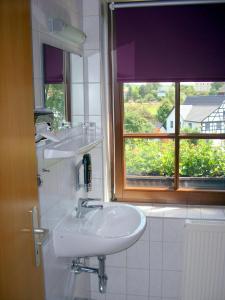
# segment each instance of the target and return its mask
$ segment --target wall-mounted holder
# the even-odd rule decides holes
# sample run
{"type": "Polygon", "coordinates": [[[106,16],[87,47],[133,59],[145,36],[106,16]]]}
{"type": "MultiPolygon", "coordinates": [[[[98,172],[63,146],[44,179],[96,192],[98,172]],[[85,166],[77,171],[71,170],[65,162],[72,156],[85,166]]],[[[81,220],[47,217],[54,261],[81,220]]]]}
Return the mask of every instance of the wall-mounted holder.
{"type": "Polygon", "coordinates": [[[84,154],[83,158],[75,167],[75,177],[76,191],[77,191],[82,187],[84,187],[84,190],[87,192],[91,191],[91,184],[92,178],[91,173],[92,175],[91,162],[91,158],[90,154],[84,154]],[[83,171],[84,175],[83,184],[81,183],[80,178],[80,169],[83,164],[83,171]]]}

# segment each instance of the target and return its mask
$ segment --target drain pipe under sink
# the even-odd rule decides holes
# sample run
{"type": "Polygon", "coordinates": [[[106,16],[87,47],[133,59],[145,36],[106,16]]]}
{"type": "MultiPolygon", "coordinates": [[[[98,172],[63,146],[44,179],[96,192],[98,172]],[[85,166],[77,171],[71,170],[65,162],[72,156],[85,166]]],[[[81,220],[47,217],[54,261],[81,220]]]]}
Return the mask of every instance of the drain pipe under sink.
{"type": "Polygon", "coordinates": [[[79,274],[83,272],[89,273],[93,273],[98,275],[99,285],[99,292],[101,293],[105,293],[106,291],[107,280],[107,276],[105,273],[105,261],[106,257],[104,256],[98,256],[99,268],[94,268],[86,266],[84,265],[86,264],[81,263],[81,258],[76,258],[76,259],[72,261],[71,270],[72,273],[79,274]]]}

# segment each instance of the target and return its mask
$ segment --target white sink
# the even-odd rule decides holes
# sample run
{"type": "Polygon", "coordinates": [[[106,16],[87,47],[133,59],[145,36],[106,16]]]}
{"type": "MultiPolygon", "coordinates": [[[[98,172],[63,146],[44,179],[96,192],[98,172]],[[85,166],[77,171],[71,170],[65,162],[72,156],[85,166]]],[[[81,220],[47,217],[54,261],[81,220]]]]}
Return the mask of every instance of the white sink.
{"type": "Polygon", "coordinates": [[[138,240],[144,231],[146,224],[146,217],[139,209],[131,205],[121,204],[105,203],[102,209],[97,209],[91,210],[82,218],[77,218],[74,212],[66,216],[57,226],[53,231],[53,238],[55,253],[57,257],[80,257],[106,255],[115,253],[123,250],[129,247],[138,240]]]}

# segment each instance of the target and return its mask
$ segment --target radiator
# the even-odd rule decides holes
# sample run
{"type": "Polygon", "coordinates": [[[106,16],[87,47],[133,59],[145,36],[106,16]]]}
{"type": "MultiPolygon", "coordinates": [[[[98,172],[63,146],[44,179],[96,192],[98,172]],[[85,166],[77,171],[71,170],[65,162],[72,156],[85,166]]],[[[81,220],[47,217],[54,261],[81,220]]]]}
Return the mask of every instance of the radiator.
{"type": "Polygon", "coordinates": [[[184,237],[184,258],[182,279],[181,296],[181,300],[225,300],[225,221],[200,221],[186,221],[184,237]]]}

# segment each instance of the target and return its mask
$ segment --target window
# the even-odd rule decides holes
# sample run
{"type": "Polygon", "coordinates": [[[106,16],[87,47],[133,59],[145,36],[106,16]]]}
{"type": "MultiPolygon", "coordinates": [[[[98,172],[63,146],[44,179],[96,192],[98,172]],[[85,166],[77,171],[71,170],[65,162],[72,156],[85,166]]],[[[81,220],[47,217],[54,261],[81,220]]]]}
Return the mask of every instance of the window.
{"type": "Polygon", "coordinates": [[[216,128],[217,130],[221,130],[221,122],[217,122],[216,124],[216,128]]]}
{"type": "Polygon", "coordinates": [[[207,122],[205,124],[205,131],[208,132],[210,131],[210,124],[211,123],[207,122]]]}
{"type": "MultiPolygon", "coordinates": [[[[119,85],[121,91],[115,105],[115,122],[121,126],[120,132],[116,131],[116,158],[115,162],[116,194],[122,200],[136,200],[139,198],[145,201],[155,199],[185,203],[187,196],[194,203],[198,203],[199,192],[204,193],[205,203],[210,203],[217,193],[222,202],[224,195],[221,191],[225,191],[225,132],[221,134],[207,134],[201,127],[200,119],[208,117],[211,110],[206,109],[206,102],[211,107],[213,83],[209,84],[203,93],[198,87],[200,83],[167,83],[163,82],[149,83],[125,83],[119,85]],[[164,91],[163,95],[156,91],[160,89],[164,91]],[[201,108],[201,104],[204,110],[204,116],[201,108]],[[175,123],[175,130],[171,130],[175,123]],[[184,122],[180,122],[181,116],[184,122]],[[170,127],[167,126],[168,120],[170,127]]],[[[209,130],[210,123],[205,122],[206,130],[209,130]]]]}
{"type": "Polygon", "coordinates": [[[175,203],[216,204],[224,204],[225,196],[225,132],[223,128],[219,134],[214,127],[206,124],[214,124],[218,118],[217,112],[224,101],[224,97],[220,92],[225,80],[225,69],[221,66],[225,59],[225,38],[223,34],[225,27],[225,4],[195,5],[157,6],[115,9],[112,14],[113,20],[113,30],[112,47],[115,58],[112,64],[115,68],[113,74],[114,89],[113,93],[114,146],[114,172],[115,196],[122,201],[154,201],[175,203]]]}

